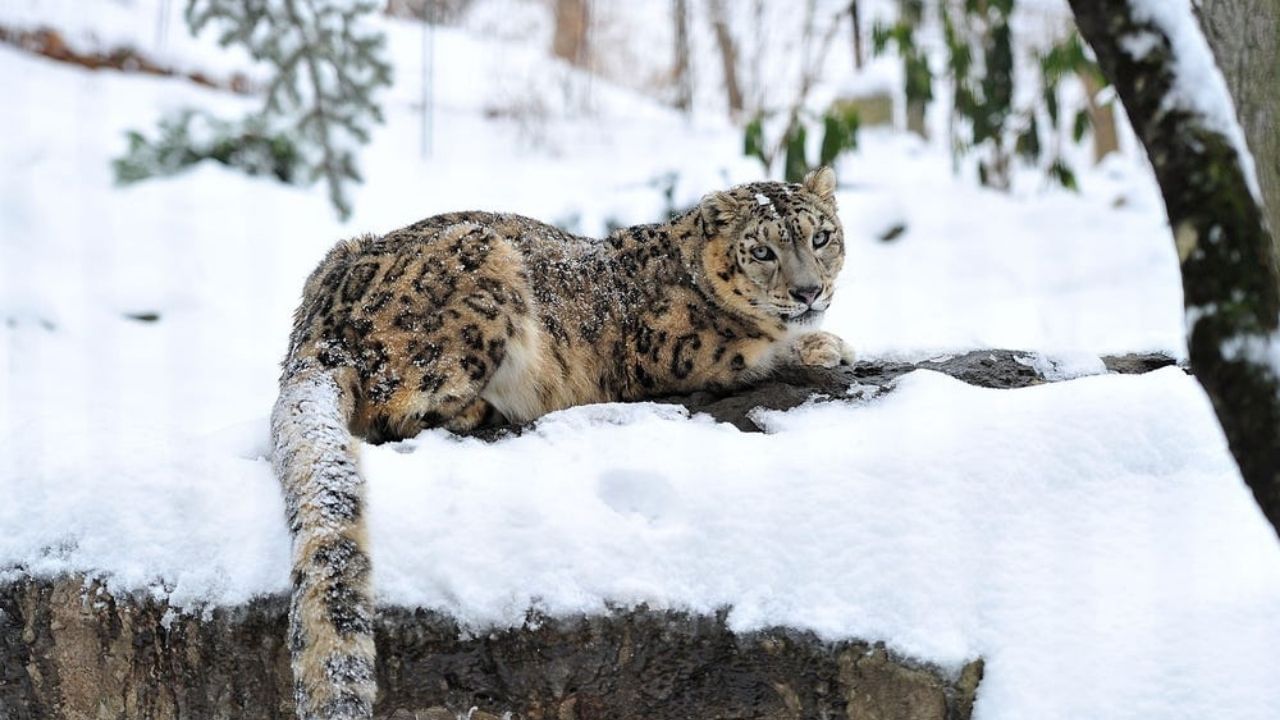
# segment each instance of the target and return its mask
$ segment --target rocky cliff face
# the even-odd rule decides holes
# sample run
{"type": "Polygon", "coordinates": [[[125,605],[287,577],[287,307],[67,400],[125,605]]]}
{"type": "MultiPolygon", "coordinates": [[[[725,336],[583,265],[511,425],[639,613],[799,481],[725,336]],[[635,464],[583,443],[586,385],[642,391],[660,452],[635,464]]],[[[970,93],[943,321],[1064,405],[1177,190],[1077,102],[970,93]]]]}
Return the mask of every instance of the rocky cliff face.
{"type": "MultiPolygon", "coordinates": [[[[383,609],[377,625],[379,716],[397,719],[467,717],[503,717],[566,720],[605,718],[835,718],[957,720],[968,718],[983,666],[976,660],[954,676],[893,656],[881,647],[855,642],[829,644],[783,629],[737,636],[726,628],[723,617],[642,610],[619,611],[603,617],[556,619],[530,617],[523,627],[474,636],[464,634],[450,619],[429,612],[383,609]]],[[[93,582],[72,576],[56,580],[19,579],[0,587],[0,713],[3,720],[115,718],[181,718],[249,720],[292,717],[288,654],[284,643],[287,603],[283,597],[267,598],[239,608],[215,610],[203,616],[176,613],[165,602],[143,596],[113,597],[93,582]]]]}

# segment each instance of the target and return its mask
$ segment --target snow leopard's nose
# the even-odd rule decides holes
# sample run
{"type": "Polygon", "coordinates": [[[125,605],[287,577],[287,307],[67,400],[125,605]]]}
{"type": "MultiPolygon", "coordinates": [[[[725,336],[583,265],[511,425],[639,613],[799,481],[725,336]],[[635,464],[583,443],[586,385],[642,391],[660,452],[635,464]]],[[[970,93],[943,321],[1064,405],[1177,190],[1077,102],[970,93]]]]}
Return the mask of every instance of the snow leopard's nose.
{"type": "Polygon", "coordinates": [[[799,287],[790,289],[790,295],[795,299],[799,301],[804,302],[807,306],[811,306],[821,293],[821,287],[817,286],[808,286],[804,287],[799,287]]]}

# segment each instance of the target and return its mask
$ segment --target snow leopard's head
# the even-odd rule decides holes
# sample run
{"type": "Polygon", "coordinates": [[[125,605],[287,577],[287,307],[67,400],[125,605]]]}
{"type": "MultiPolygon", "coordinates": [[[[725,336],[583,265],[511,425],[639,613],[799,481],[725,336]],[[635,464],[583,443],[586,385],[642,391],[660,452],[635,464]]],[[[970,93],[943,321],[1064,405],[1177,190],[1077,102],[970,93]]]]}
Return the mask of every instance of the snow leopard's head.
{"type": "Polygon", "coordinates": [[[836,180],[832,169],[824,166],[808,174],[802,183],[761,182],[744,185],[710,195],[699,205],[707,238],[701,254],[704,275],[720,301],[746,315],[791,325],[816,323],[831,303],[835,281],[844,261],[844,242],[834,196],[836,180]]]}

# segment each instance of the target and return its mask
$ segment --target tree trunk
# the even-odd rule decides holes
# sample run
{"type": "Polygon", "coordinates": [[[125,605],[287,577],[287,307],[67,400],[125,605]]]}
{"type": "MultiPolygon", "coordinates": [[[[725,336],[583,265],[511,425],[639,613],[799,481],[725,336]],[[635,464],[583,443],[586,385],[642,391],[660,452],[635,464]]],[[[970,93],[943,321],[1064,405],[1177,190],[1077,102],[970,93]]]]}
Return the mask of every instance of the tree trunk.
{"type": "Polygon", "coordinates": [[[1249,146],[1253,153],[1269,226],[1274,240],[1280,243],[1280,92],[1276,92],[1280,84],[1280,3],[1275,0],[1202,0],[1199,6],[1199,19],[1211,49],[1224,75],[1249,146]]]}
{"type": "Polygon", "coordinates": [[[849,7],[851,30],[852,50],[855,70],[861,70],[864,63],[864,57],[861,31],[860,0],[851,0],[849,7]]]}
{"type": "MultiPolygon", "coordinates": [[[[726,627],[724,613],[708,616],[644,610],[620,611],[601,617],[554,620],[531,616],[524,627],[469,636],[447,617],[426,611],[382,609],[376,624],[378,698],[374,716],[394,720],[497,720],[506,713],[527,720],[739,718],[851,718],[869,720],[967,720],[982,673],[982,661],[973,661],[954,679],[924,665],[895,657],[880,646],[858,642],[826,643],[810,635],[779,629],[738,636],[726,627]]],[[[163,719],[291,720],[294,716],[286,632],[287,598],[273,597],[205,614],[180,614],[147,595],[113,597],[92,581],[74,577],[55,580],[19,579],[0,586],[0,720],[163,719]]]]}
{"type": "Polygon", "coordinates": [[[1110,104],[1099,104],[1096,98],[1102,87],[1092,73],[1086,72],[1080,75],[1084,85],[1086,94],[1087,109],[1093,134],[1094,155],[1095,163],[1100,161],[1109,154],[1119,150],[1118,131],[1114,110],[1110,104]]]}
{"type": "Polygon", "coordinates": [[[589,0],[555,0],[554,21],[553,52],[555,56],[564,60],[577,67],[586,67],[588,58],[589,0]]]}
{"type": "MultiPolygon", "coordinates": [[[[928,138],[928,129],[926,123],[926,116],[927,104],[923,100],[907,97],[906,102],[906,121],[908,130],[922,138],[928,138]]],[[[921,27],[923,15],[923,2],[919,0],[899,0],[899,15],[913,27],[921,27]]]]}
{"type": "Polygon", "coordinates": [[[743,98],[738,75],[738,52],[728,24],[723,0],[709,0],[708,7],[713,28],[720,54],[725,87],[730,114],[735,117],[739,116],[743,109],[743,98]]]}
{"type": "Polygon", "coordinates": [[[675,108],[687,113],[692,109],[692,81],[690,65],[689,21],[688,0],[673,0],[674,50],[674,57],[672,78],[675,89],[675,108]]]}
{"type": "Polygon", "coordinates": [[[1269,521],[1280,533],[1280,333],[1280,279],[1276,250],[1264,224],[1262,210],[1250,190],[1237,148],[1201,116],[1168,101],[1174,96],[1174,46],[1163,28],[1135,16],[1131,1],[1070,0],[1082,35],[1095,51],[1102,71],[1116,88],[1155,171],[1181,258],[1191,369],[1209,396],[1242,475],[1269,521]],[[1136,37],[1147,52],[1136,58],[1131,40],[1136,37]]]}

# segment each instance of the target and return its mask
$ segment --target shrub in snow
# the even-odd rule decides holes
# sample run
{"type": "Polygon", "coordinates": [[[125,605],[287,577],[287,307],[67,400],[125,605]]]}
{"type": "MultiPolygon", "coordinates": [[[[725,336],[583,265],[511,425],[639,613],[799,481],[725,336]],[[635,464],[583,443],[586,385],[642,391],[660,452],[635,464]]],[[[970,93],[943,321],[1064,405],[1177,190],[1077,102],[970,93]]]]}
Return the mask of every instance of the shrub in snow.
{"type": "MultiPolygon", "coordinates": [[[[325,181],[331,203],[344,219],[351,213],[348,183],[360,181],[355,159],[357,148],[368,141],[371,124],[382,121],[382,112],[373,97],[379,89],[391,84],[391,68],[384,56],[384,37],[364,26],[363,20],[380,7],[370,0],[189,0],[184,17],[194,35],[212,25],[220,31],[219,43],[242,45],[254,59],[268,64],[274,71],[266,85],[264,107],[235,124],[205,120],[227,142],[243,141],[223,161],[254,173],[262,172],[264,152],[274,174],[284,181],[325,181]],[[278,162],[287,156],[287,172],[278,172],[278,162]]],[[[173,172],[202,158],[190,128],[196,114],[189,112],[161,122],[160,137],[154,142],[137,133],[130,134],[130,152],[115,164],[118,179],[125,182],[173,172]],[[194,140],[185,153],[179,145],[185,138],[194,140]]]]}
{"type": "Polygon", "coordinates": [[[895,46],[903,60],[904,93],[909,106],[919,107],[918,113],[938,95],[950,100],[949,140],[955,157],[974,156],[981,184],[1008,191],[1016,159],[1039,169],[1051,180],[1069,189],[1076,189],[1076,178],[1063,153],[1064,137],[1080,145],[1094,123],[1092,112],[1101,110],[1087,88],[1106,86],[1096,63],[1089,59],[1077,32],[1064,20],[1055,40],[1047,44],[1032,37],[1014,38],[1016,0],[995,0],[979,3],[962,0],[907,0],[896,23],[877,25],[873,30],[873,46],[878,55],[895,46]],[[1088,95],[1080,106],[1063,108],[1059,92],[1066,80],[1079,80],[1088,95]],[[932,70],[926,39],[935,31],[944,39],[935,66],[941,61],[943,72],[932,70]]]}
{"type": "Polygon", "coordinates": [[[798,108],[790,116],[776,144],[770,145],[765,139],[768,114],[758,113],[745,127],[743,151],[746,156],[756,158],[763,164],[766,174],[770,173],[774,162],[781,152],[784,160],[784,181],[798,183],[811,171],[821,166],[832,166],[837,156],[857,148],[857,134],[860,124],[859,114],[855,108],[833,105],[818,119],[798,108]],[[809,161],[806,120],[821,120],[823,128],[822,142],[816,164],[809,161]]]}
{"type": "Polygon", "coordinates": [[[271,133],[259,117],[250,117],[240,122],[225,121],[197,111],[187,110],[160,120],[157,135],[153,140],[134,130],[127,133],[129,146],[126,154],[112,162],[116,180],[124,185],[151,177],[173,174],[203,160],[209,159],[241,169],[250,175],[271,175],[286,183],[294,182],[303,174],[302,161],[298,147],[289,136],[279,132],[271,133]]]}

